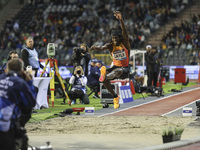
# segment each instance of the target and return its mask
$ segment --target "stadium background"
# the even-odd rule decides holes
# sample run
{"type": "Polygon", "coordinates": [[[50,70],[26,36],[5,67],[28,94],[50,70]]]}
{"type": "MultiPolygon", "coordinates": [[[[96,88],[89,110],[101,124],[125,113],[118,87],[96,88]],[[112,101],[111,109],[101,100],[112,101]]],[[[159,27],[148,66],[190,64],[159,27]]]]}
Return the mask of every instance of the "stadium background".
{"type": "MultiPolygon", "coordinates": [[[[200,13],[199,11],[200,1],[196,0],[129,0],[125,1],[121,0],[109,0],[111,1],[99,0],[95,1],[91,0],[20,0],[16,1],[12,0],[2,0],[0,3],[0,16],[1,20],[0,25],[0,54],[1,65],[5,62],[9,51],[16,50],[20,55],[20,51],[24,45],[27,37],[34,36],[35,46],[39,54],[40,59],[47,59],[46,47],[49,42],[54,42],[56,45],[56,58],[59,66],[72,66],[72,62],[71,58],[73,47],[78,46],[82,43],[86,43],[89,47],[94,44],[97,45],[102,45],[111,41],[110,31],[113,27],[117,27],[119,24],[113,16],[113,12],[111,11],[117,10],[121,11],[130,37],[131,48],[135,50],[144,50],[146,44],[151,44],[155,48],[156,48],[162,57],[165,66],[173,66],[198,65],[199,61],[200,33],[200,13]]],[[[100,53],[94,52],[92,53],[92,57],[103,60],[106,65],[110,65],[111,61],[111,57],[108,51],[105,51],[100,53]]],[[[136,55],[136,65],[142,65],[141,55],[136,55]]],[[[199,72],[198,67],[194,72],[199,72]]]]}
{"type": "MultiPolygon", "coordinates": [[[[132,46],[132,49],[143,49],[147,43],[152,45],[163,53],[164,65],[191,65],[190,60],[194,60],[193,66],[198,67],[199,49],[199,9],[199,0],[194,0],[190,1],[184,0],[129,0],[125,1],[121,0],[100,1],[86,0],[58,0],[50,1],[46,0],[42,1],[37,0],[32,2],[23,0],[1,0],[0,11],[0,33],[0,56],[1,64],[4,62],[9,51],[15,49],[20,53],[20,50],[24,44],[24,40],[30,35],[34,36],[36,46],[41,59],[47,59],[46,46],[48,42],[54,42],[58,44],[56,57],[60,66],[66,66],[71,65],[70,58],[73,46],[76,46],[85,41],[90,46],[95,43],[103,43],[110,41],[109,35],[110,25],[118,24],[113,17],[113,10],[121,10],[129,32],[132,46]],[[170,34],[170,30],[174,27],[173,22],[179,27],[182,20],[184,29],[188,23],[193,30],[194,35],[191,36],[192,48],[190,44],[182,43],[178,39],[180,38],[185,39],[184,33],[175,38],[170,34]],[[57,14],[58,18],[53,23],[46,21],[45,16],[45,11],[47,8],[52,9],[52,15],[57,14]],[[143,3],[148,3],[152,11],[152,15],[144,15],[148,9],[144,8],[143,3]],[[176,2],[175,9],[169,9],[172,8],[165,3],[169,2],[176,2]],[[144,30],[141,25],[147,21],[150,25],[144,30]],[[62,18],[62,13],[55,12],[62,10],[66,19],[62,18]],[[86,21],[81,22],[78,18],[83,19],[85,14],[86,21]],[[50,29],[45,28],[46,25],[50,27],[50,29]],[[84,11],[80,13],[79,9],[84,11]],[[147,34],[142,36],[143,32],[147,34]],[[183,22],[188,19],[187,23],[183,22]],[[148,35],[149,29],[151,33],[148,35]],[[141,10],[139,4],[141,4],[141,10]]],[[[97,140],[102,143],[110,144],[110,139],[114,139],[113,145],[116,149],[116,142],[121,144],[121,141],[116,141],[116,137],[125,137],[130,140],[125,142],[121,147],[129,146],[127,143],[134,143],[130,146],[138,146],[138,139],[143,144],[149,144],[149,139],[152,139],[151,144],[158,144],[162,143],[159,131],[157,131],[157,128],[166,124],[166,117],[162,117],[162,123],[158,124],[161,119],[159,116],[157,120],[144,117],[142,121],[135,120],[139,117],[130,118],[118,117],[112,120],[109,116],[108,121],[103,118],[94,118],[98,121],[90,120],[82,120],[83,118],[76,117],[76,119],[82,119],[77,123],[73,117],[70,121],[66,118],[50,119],[56,123],[47,122],[39,123],[32,127],[33,124],[27,127],[32,135],[30,139],[36,138],[42,145],[46,139],[55,142],[51,144],[55,147],[69,141],[69,146],[78,146],[81,142],[85,146],[82,136],[75,137],[71,141],[72,135],[67,135],[64,140],[60,140],[60,134],[59,137],[52,136],[52,128],[56,130],[56,133],[75,132],[73,129],[79,129],[82,131],[76,130],[76,133],[87,133],[91,130],[91,133],[106,133],[108,136],[111,133],[117,133],[112,136],[107,138],[103,135],[102,137],[92,136],[90,141],[97,140]],[[118,133],[121,128],[121,131],[134,132],[135,136],[129,136],[118,133]],[[67,126],[68,125],[69,129],[60,130],[60,126],[67,126]],[[80,138],[79,143],[75,143],[76,138],[80,138]],[[138,130],[140,129],[147,134],[142,134],[138,130]],[[47,137],[43,136],[44,133],[51,135],[47,137]],[[58,119],[62,122],[58,124],[58,119]],[[52,126],[47,129],[47,125],[52,126]],[[75,123],[80,126],[74,126],[75,123]],[[85,127],[82,123],[86,123],[85,127]],[[41,140],[42,136],[45,140],[41,140]],[[65,140],[68,136],[69,140],[65,140]],[[152,130],[151,127],[156,128],[152,130]],[[155,139],[155,132],[157,134],[155,139]],[[54,139],[49,138],[54,137],[54,139]]],[[[191,118],[182,118],[177,119],[167,117],[174,123],[185,124],[191,121],[191,118]],[[189,119],[180,121],[179,119],[189,119]]],[[[197,131],[186,130],[184,135],[187,139],[192,134],[199,134],[197,131]]],[[[102,58],[104,54],[94,55],[101,58],[108,65],[107,61],[102,58]]],[[[139,56],[137,59],[137,65],[141,63],[139,56]]],[[[97,147],[96,142],[93,147],[97,147]]]]}

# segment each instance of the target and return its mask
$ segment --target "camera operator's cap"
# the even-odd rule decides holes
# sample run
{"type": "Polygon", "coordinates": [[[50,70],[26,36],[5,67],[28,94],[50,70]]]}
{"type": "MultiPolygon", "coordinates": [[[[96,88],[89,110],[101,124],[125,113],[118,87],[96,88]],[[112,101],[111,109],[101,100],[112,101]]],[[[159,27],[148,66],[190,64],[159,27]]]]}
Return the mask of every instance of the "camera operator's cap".
{"type": "Polygon", "coordinates": [[[91,62],[95,63],[99,60],[96,59],[92,59],[91,62]]]}
{"type": "Polygon", "coordinates": [[[100,64],[104,65],[103,61],[99,60],[98,59],[97,63],[102,63],[100,64]]]}
{"type": "Polygon", "coordinates": [[[151,50],[152,46],[151,45],[147,45],[146,48],[146,49],[150,48],[151,50]]]}

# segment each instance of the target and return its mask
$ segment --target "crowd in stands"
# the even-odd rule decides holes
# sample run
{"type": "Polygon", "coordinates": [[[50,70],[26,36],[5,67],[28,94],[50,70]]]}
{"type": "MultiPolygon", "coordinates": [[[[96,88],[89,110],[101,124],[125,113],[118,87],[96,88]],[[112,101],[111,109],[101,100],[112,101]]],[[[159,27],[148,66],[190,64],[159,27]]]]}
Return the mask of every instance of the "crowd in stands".
{"type": "MultiPolygon", "coordinates": [[[[180,53],[185,53],[189,55],[190,59],[189,63],[191,64],[189,65],[197,65],[199,57],[200,57],[200,51],[198,50],[200,47],[200,14],[198,15],[193,15],[190,20],[182,22],[179,24],[174,24],[173,28],[172,29],[168,34],[164,35],[162,39],[163,43],[162,47],[164,48],[162,49],[178,49],[180,53]]],[[[174,54],[173,51],[170,51],[168,56],[172,56],[174,54]]]]}
{"type": "MultiPolygon", "coordinates": [[[[158,29],[162,25],[166,23],[170,18],[177,17],[175,16],[189,4],[187,0],[135,0],[108,0],[110,1],[102,0],[95,1],[91,0],[52,0],[47,4],[40,0],[34,2],[36,3],[26,4],[24,7],[28,9],[27,15],[31,10],[31,16],[26,18],[30,20],[24,23],[16,18],[6,21],[4,28],[0,34],[0,49],[4,49],[11,50],[16,49],[20,52],[28,36],[33,36],[34,38],[35,44],[41,58],[46,58],[46,47],[49,42],[54,42],[57,46],[57,52],[59,60],[59,65],[70,65],[71,56],[73,47],[85,43],[89,46],[96,44],[104,44],[110,41],[109,35],[112,28],[116,28],[118,24],[113,15],[112,11],[117,10],[121,11],[124,15],[124,19],[130,39],[131,47],[133,49],[141,47],[144,47],[144,43],[151,33],[158,29]]],[[[26,15],[22,17],[26,17],[26,15]]]]}

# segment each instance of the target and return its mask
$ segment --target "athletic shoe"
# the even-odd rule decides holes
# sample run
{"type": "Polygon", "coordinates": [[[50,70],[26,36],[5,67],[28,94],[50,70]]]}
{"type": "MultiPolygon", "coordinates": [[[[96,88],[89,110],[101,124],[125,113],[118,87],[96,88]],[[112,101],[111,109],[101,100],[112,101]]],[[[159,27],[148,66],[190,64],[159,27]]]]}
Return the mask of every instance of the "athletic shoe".
{"type": "Polygon", "coordinates": [[[119,102],[119,98],[121,97],[117,96],[119,97],[114,98],[113,102],[114,104],[114,109],[116,109],[120,107],[119,102]]]}
{"type": "Polygon", "coordinates": [[[102,82],[105,80],[106,74],[106,67],[104,66],[102,66],[100,71],[101,73],[101,77],[100,75],[99,81],[102,82]]]}

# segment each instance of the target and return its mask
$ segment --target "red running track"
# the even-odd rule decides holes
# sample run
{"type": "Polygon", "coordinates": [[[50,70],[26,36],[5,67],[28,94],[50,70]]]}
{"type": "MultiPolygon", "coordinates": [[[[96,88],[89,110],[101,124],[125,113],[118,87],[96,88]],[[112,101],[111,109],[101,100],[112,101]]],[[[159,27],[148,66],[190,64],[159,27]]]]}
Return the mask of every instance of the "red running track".
{"type": "Polygon", "coordinates": [[[161,99],[161,100],[146,104],[136,107],[128,109],[118,112],[109,115],[120,116],[160,116],[176,109],[190,103],[200,99],[200,88],[189,91],[185,92],[186,93],[181,93],[178,95],[173,96],[166,98],[161,99]]]}

